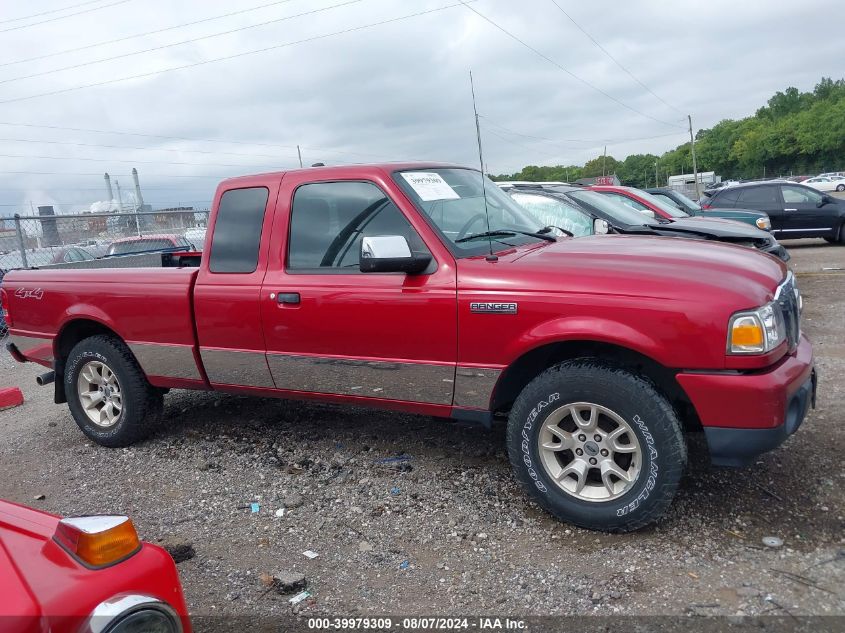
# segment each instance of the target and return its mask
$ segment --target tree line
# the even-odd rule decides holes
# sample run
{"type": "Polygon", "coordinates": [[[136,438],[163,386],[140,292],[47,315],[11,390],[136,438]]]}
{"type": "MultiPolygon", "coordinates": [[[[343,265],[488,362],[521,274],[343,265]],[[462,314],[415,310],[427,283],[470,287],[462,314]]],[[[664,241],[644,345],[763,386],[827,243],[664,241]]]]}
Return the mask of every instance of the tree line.
{"type": "MultiPolygon", "coordinates": [[[[724,179],[743,179],[782,175],[800,175],[845,169],[845,79],[822,78],[811,92],[801,92],[793,86],[778,92],[751,116],[739,120],[725,119],[711,128],[699,130],[696,135],[696,157],[699,171],[714,171],[724,179]]],[[[610,156],[599,156],[581,165],[527,166],[517,173],[491,176],[495,180],[550,180],[573,182],[580,178],[616,174],[623,184],[638,187],[665,186],[668,175],[692,173],[691,143],[687,142],[658,156],[653,154],[633,154],[620,161],[610,156]]]]}

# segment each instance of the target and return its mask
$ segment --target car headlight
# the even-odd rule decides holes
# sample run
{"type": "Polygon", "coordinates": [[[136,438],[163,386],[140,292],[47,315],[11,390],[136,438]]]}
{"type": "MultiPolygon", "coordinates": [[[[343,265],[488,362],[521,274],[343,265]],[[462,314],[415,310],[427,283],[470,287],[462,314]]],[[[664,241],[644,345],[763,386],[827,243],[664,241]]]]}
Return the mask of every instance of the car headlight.
{"type": "Polygon", "coordinates": [[[771,222],[769,216],[764,216],[756,219],[756,226],[761,229],[767,231],[771,229],[771,222]]]}
{"type": "Polygon", "coordinates": [[[182,633],[183,629],[179,615],[167,604],[154,597],[141,594],[122,594],[113,597],[99,604],[88,619],[87,627],[83,627],[84,633],[182,633]]]}
{"type": "Polygon", "coordinates": [[[739,312],[732,316],[729,325],[728,332],[727,351],[731,354],[756,354],[769,352],[774,349],[786,339],[785,325],[781,311],[776,302],[772,302],[755,310],[739,312]]]}

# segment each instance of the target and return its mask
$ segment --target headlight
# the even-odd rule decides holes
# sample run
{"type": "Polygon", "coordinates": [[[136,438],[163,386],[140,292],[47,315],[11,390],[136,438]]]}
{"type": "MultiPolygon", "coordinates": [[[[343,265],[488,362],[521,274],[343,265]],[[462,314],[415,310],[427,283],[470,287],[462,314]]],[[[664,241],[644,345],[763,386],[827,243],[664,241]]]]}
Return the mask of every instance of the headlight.
{"type": "Polygon", "coordinates": [[[757,218],[756,223],[757,227],[763,230],[767,230],[767,231],[771,229],[771,222],[768,216],[757,218]]]}
{"type": "Polygon", "coordinates": [[[131,613],[121,619],[108,629],[108,633],[177,633],[180,629],[178,622],[172,615],[158,609],[143,609],[131,613]]]}
{"type": "Polygon", "coordinates": [[[731,318],[728,330],[727,352],[731,354],[756,354],[769,352],[774,349],[784,341],[786,337],[785,324],[779,306],[774,301],[755,310],[736,313],[731,318]]]}
{"type": "Polygon", "coordinates": [[[119,594],[99,604],[88,619],[87,627],[82,628],[85,633],[181,633],[183,629],[179,615],[167,604],[153,597],[141,594],[119,594]]]}

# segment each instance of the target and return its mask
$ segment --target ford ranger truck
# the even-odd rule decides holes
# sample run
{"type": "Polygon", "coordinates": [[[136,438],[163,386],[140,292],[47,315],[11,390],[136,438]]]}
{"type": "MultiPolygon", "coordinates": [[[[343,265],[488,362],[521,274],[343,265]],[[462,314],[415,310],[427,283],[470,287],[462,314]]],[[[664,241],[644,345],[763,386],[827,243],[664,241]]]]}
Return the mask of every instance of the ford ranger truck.
{"type": "Polygon", "coordinates": [[[13,358],[49,367],[39,382],[55,382],[55,402],[68,404],[73,419],[88,438],[107,447],[125,446],[149,437],[162,421],[164,393],[173,388],[327,401],[488,423],[496,416],[508,416],[507,446],[516,477],[538,504],[561,519],[584,527],[612,531],[632,530],[653,522],[667,510],[687,462],[685,431],[704,431],[713,464],[740,466],[780,444],[799,427],[815,397],[813,350],[800,328],[800,298],[795,281],[782,262],[739,246],[676,239],[619,235],[571,238],[553,227],[542,226],[476,170],[449,165],[413,163],[314,168],[228,179],[216,188],[205,253],[151,253],[9,272],[2,290],[13,358]]]}

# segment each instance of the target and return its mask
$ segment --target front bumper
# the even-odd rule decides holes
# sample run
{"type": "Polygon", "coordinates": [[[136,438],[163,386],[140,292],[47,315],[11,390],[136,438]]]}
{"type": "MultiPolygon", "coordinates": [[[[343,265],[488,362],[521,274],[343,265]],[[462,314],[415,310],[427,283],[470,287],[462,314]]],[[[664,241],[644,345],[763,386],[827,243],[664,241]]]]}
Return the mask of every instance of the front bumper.
{"type": "Polygon", "coordinates": [[[779,243],[775,243],[775,244],[762,250],[768,254],[778,258],[783,261],[786,262],[790,261],[791,256],[785,248],[779,243]]]}
{"type": "Polygon", "coordinates": [[[757,456],[778,446],[799,427],[811,406],[815,407],[816,375],[814,367],[812,345],[802,334],[797,349],[778,363],[773,369],[763,372],[706,374],[702,373],[679,373],[677,378],[696,410],[705,432],[713,465],[741,466],[750,462],[757,456]]]}

